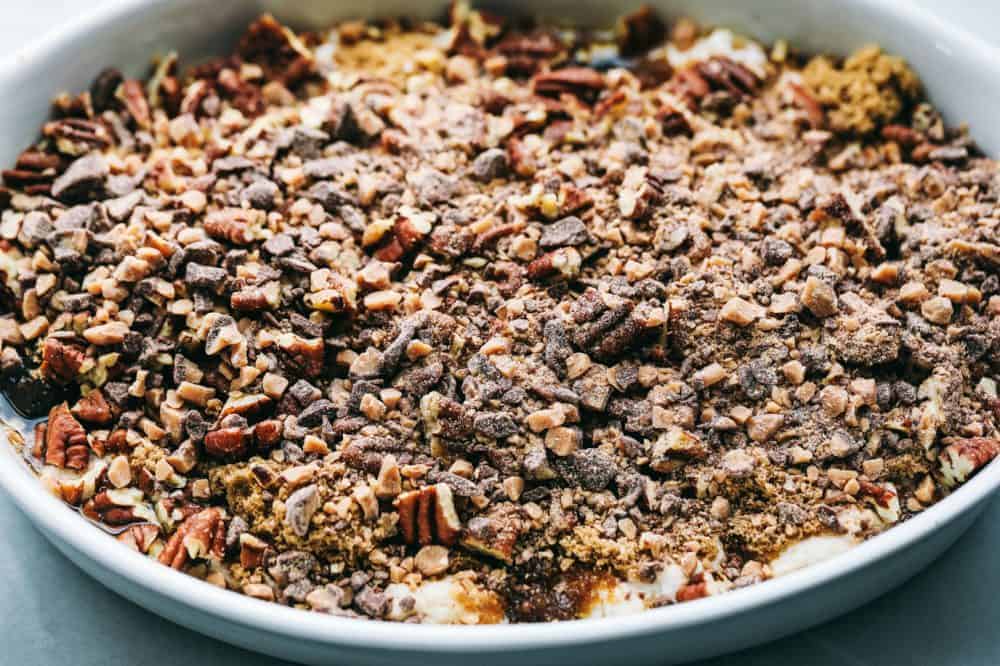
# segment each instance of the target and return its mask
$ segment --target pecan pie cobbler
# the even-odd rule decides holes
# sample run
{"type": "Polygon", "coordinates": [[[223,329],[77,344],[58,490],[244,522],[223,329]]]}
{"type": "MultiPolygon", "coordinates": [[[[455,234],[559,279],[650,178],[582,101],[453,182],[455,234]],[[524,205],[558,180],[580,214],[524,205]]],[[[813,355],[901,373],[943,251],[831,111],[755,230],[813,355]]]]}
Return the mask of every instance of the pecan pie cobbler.
{"type": "Polygon", "coordinates": [[[142,81],[105,69],[86,93],[59,96],[38,140],[2,176],[0,233],[2,384],[21,415],[41,418],[21,449],[44,485],[128,547],[218,586],[277,603],[343,616],[440,623],[523,622],[606,616],[692,600],[767,580],[848,548],[931,506],[998,454],[1000,339],[998,164],[980,155],[964,130],[946,127],[906,63],[872,45],[845,58],[813,57],[640,9],[606,30],[577,30],[492,15],[456,3],[445,26],[418,22],[343,23],[325,32],[296,33],[266,14],[250,26],[232,55],[182,69],[175,53],[158,59],[142,81]]]}

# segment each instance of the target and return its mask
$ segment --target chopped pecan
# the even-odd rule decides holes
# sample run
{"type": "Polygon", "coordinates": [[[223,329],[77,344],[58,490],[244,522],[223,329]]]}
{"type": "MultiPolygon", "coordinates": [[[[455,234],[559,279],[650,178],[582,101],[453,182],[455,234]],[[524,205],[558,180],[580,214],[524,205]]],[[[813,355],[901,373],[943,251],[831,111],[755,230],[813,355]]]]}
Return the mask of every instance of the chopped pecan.
{"type": "Polygon", "coordinates": [[[471,519],[462,534],[461,545],[472,550],[485,554],[507,563],[512,563],[514,548],[518,539],[524,531],[524,522],[519,508],[510,504],[502,504],[485,516],[477,516],[471,519]]]}
{"type": "Polygon", "coordinates": [[[111,408],[100,389],[93,389],[80,399],[74,406],[71,411],[80,420],[98,425],[106,425],[111,422],[113,416],[111,408]]]}
{"type": "Polygon", "coordinates": [[[256,213],[250,210],[238,208],[227,208],[207,214],[204,223],[204,229],[209,235],[218,240],[224,240],[237,245],[246,245],[253,241],[250,225],[256,218],[256,213]]]}
{"type": "Polygon", "coordinates": [[[136,489],[124,489],[122,490],[103,490],[85,502],[81,510],[83,514],[92,520],[111,526],[119,526],[142,522],[147,519],[137,515],[134,510],[141,498],[141,492],[136,489]]]}
{"type": "Polygon", "coordinates": [[[106,127],[102,124],[94,121],[70,118],[47,122],[43,127],[43,135],[52,140],[60,153],[71,156],[77,156],[82,155],[94,149],[104,148],[112,144],[112,138],[106,127]]]}
{"type": "Polygon", "coordinates": [[[604,89],[606,85],[604,76],[596,70],[588,67],[567,67],[537,74],[532,80],[532,88],[536,94],[558,96],[564,94],[571,94],[588,101],[592,101],[600,91],[604,89]]]}
{"type": "Polygon", "coordinates": [[[43,377],[58,384],[64,384],[75,379],[81,368],[85,359],[85,353],[79,346],[62,340],[51,335],[45,341],[42,352],[42,362],[39,369],[43,377]]]}
{"type": "Polygon", "coordinates": [[[926,140],[922,134],[911,128],[903,125],[895,124],[890,124],[885,126],[881,130],[881,134],[882,138],[888,141],[893,141],[906,148],[912,148],[926,140]]]}
{"type": "Polygon", "coordinates": [[[230,298],[230,306],[235,310],[246,312],[253,312],[277,308],[281,303],[280,286],[277,281],[272,281],[260,286],[250,286],[233,293],[230,298]]]}
{"type": "Polygon", "coordinates": [[[665,23],[649,5],[643,5],[636,11],[624,16],[620,19],[616,30],[620,52],[625,56],[629,56],[644,53],[664,41],[667,31],[665,23]]]}
{"type": "Polygon", "coordinates": [[[792,82],[788,84],[795,104],[805,111],[811,128],[816,129],[822,128],[825,124],[825,113],[822,107],[818,102],[806,88],[796,83],[792,82]]]}
{"type": "Polygon", "coordinates": [[[405,542],[409,544],[419,544],[425,546],[434,543],[450,546],[457,542],[461,529],[461,522],[455,509],[451,488],[443,482],[435,485],[401,494],[394,502],[399,514],[399,525],[405,542]]]}
{"type": "Polygon", "coordinates": [[[274,447],[280,442],[283,430],[283,426],[281,421],[274,419],[262,421],[256,424],[253,429],[253,436],[255,445],[258,450],[267,450],[274,447]]]}
{"type": "Polygon", "coordinates": [[[739,98],[751,96],[757,93],[759,84],[759,79],[750,69],[724,56],[713,56],[712,58],[697,65],[698,71],[705,80],[716,89],[723,90],[739,98]]]}
{"type": "Polygon", "coordinates": [[[158,526],[151,524],[139,524],[132,525],[122,532],[116,537],[118,541],[141,553],[146,554],[159,535],[160,531],[158,526]]]}
{"type": "Polygon", "coordinates": [[[221,559],[225,549],[225,523],[219,510],[215,508],[206,508],[184,520],[168,541],[158,558],[160,562],[180,571],[191,559],[221,559]]]}
{"type": "Polygon", "coordinates": [[[677,70],[671,80],[670,87],[677,95],[685,99],[688,104],[693,106],[712,91],[707,80],[700,74],[695,66],[689,66],[684,68],[677,70]]]}
{"type": "Polygon", "coordinates": [[[227,427],[207,432],[204,438],[205,453],[216,458],[229,457],[238,457],[244,455],[249,449],[249,436],[241,427],[227,427]]]}
{"type": "Polygon", "coordinates": [[[152,118],[144,86],[139,80],[129,79],[122,83],[118,90],[118,97],[138,128],[145,130],[151,129],[152,118]]]}
{"type": "Polygon", "coordinates": [[[324,366],[325,346],[322,338],[306,339],[290,333],[279,335],[277,342],[286,364],[290,369],[307,378],[320,376],[324,366]]]}
{"type": "Polygon", "coordinates": [[[676,602],[686,602],[709,596],[709,591],[707,581],[700,581],[683,585],[677,590],[676,597],[676,602]]]}
{"type": "Polygon", "coordinates": [[[541,281],[556,278],[570,280],[574,279],[579,273],[582,261],[579,251],[572,247],[563,247],[545,254],[532,261],[527,267],[527,276],[534,281],[541,281]]]}
{"type": "MultiPolygon", "coordinates": [[[[69,410],[68,405],[64,402],[52,408],[49,414],[48,422],[45,428],[44,451],[44,460],[46,464],[80,470],[86,469],[89,459],[89,448],[85,429],[76,419],[69,410]]],[[[36,438],[39,433],[36,429],[36,438]]]]}
{"type": "Polygon", "coordinates": [[[961,438],[944,440],[946,445],[940,455],[940,464],[945,483],[951,487],[963,483],[976,472],[987,464],[1000,454],[1000,439],[981,437],[961,438]]]}
{"type": "Polygon", "coordinates": [[[313,54],[292,30],[282,25],[271,14],[265,14],[251,25],[241,39],[238,46],[238,52],[247,61],[256,63],[262,67],[267,78],[278,81],[289,87],[293,87],[312,74],[314,66],[313,54]]]}
{"type": "Polygon", "coordinates": [[[381,261],[392,262],[399,261],[416,250],[431,231],[431,225],[427,218],[420,216],[400,216],[396,220],[390,232],[382,241],[374,256],[381,261]]]}

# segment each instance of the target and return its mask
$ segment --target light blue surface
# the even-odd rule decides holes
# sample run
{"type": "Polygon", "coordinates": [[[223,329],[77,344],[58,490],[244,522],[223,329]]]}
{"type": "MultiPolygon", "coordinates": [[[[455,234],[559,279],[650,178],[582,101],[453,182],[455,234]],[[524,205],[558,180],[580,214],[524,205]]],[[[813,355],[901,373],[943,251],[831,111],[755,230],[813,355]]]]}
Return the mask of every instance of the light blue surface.
{"type": "MultiPolygon", "coordinates": [[[[287,663],[249,653],[175,626],[109,592],[59,554],[0,491],[0,624],[0,665],[69,664],[76,666],[173,666],[179,664],[225,666],[261,666],[287,663]]],[[[699,666],[882,666],[900,664],[944,666],[981,666],[1000,664],[1000,605],[996,600],[1000,579],[996,556],[1000,548],[1000,498],[946,555],[903,587],[846,616],[815,629],[735,655],[705,662],[699,666]]],[[[0,50],[11,51],[41,31],[80,10],[81,3],[69,0],[35,0],[0,22],[0,50]]],[[[919,0],[997,42],[999,31],[989,29],[999,19],[990,2],[969,2],[949,6],[939,0],[919,0]]]]}

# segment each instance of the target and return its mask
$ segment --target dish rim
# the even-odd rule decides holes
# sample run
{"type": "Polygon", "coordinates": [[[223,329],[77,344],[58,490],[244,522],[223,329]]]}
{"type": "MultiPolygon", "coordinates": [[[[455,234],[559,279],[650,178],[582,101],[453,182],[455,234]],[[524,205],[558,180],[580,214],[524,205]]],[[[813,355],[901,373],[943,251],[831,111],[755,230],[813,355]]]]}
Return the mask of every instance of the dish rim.
{"type": "MultiPolygon", "coordinates": [[[[165,566],[148,557],[120,546],[44,489],[2,433],[0,444],[9,451],[0,455],[0,483],[18,506],[50,540],[54,537],[105,569],[126,579],[133,585],[190,608],[269,634],[326,644],[387,650],[422,650],[430,652],[457,652],[544,649],[630,638],[716,622],[811,591],[876,563],[917,542],[989,499],[1000,485],[1000,460],[992,462],[950,495],[919,514],[840,555],[764,583],[718,595],[625,616],[557,622],[468,626],[452,625],[424,625],[343,618],[288,607],[224,590],[165,566]]],[[[17,70],[104,24],[114,22],[169,0],[120,0],[55,29],[0,61],[0,89],[15,76],[17,70]]],[[[884,0],[852,0],[856,4],[869,5],[895,17],[900,26],[940,35],[949,43],[962,45],[971,59],[1000,79],[1000,50],[958,26],[941,21],[921,6],[884,0]]]]}

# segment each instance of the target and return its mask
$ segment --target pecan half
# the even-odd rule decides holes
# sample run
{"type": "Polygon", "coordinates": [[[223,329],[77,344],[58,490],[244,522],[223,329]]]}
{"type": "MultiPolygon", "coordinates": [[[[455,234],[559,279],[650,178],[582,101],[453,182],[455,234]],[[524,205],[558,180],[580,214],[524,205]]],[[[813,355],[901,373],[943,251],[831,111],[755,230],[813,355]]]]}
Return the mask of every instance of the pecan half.
{"type": "Polygon", "coordinates": [[[112,138],[110,132],[103,124],[94,121],[72,118],[65,118],[47,123],[43,126],[43,135],[53,141],[57,150],[61,153],[72,156],[79,156],[89,152],[95,148],[100,149],[112,145],[112,138]]]}
{"type": "Polygon", "coordinates": [[[450,546],[456,543],[462,528],[460,519],[454,506],[453,495],[450,487],[443,483],[400,494],[394,503],[399,514],[399,525],[405,542],[409,544],[429,545],[435,543],[450,546]]]}
{"type": "MultiPolygon", "coordinates": [[[[89,461],[89,449],[85,430],[72,414],[69,409],[67,403],[63,402],[51,409],[45,431],[43,452],[45,463],[62,468],[68,468],[82,470],[86,468],[89,461]]],[[[39,433],[36,429],[36,438],[39,433]]],[[[36,442],[36,452],[38,447],[36,442]]]]}
{"type": "Polygon", "coordinates": [[[158,558],[160,562],[180,571],[191,559],[221,559],[225,549],[225,523],[219,510],[215,508],[208,508],[188,517],[173,534],[158,558]]]}

